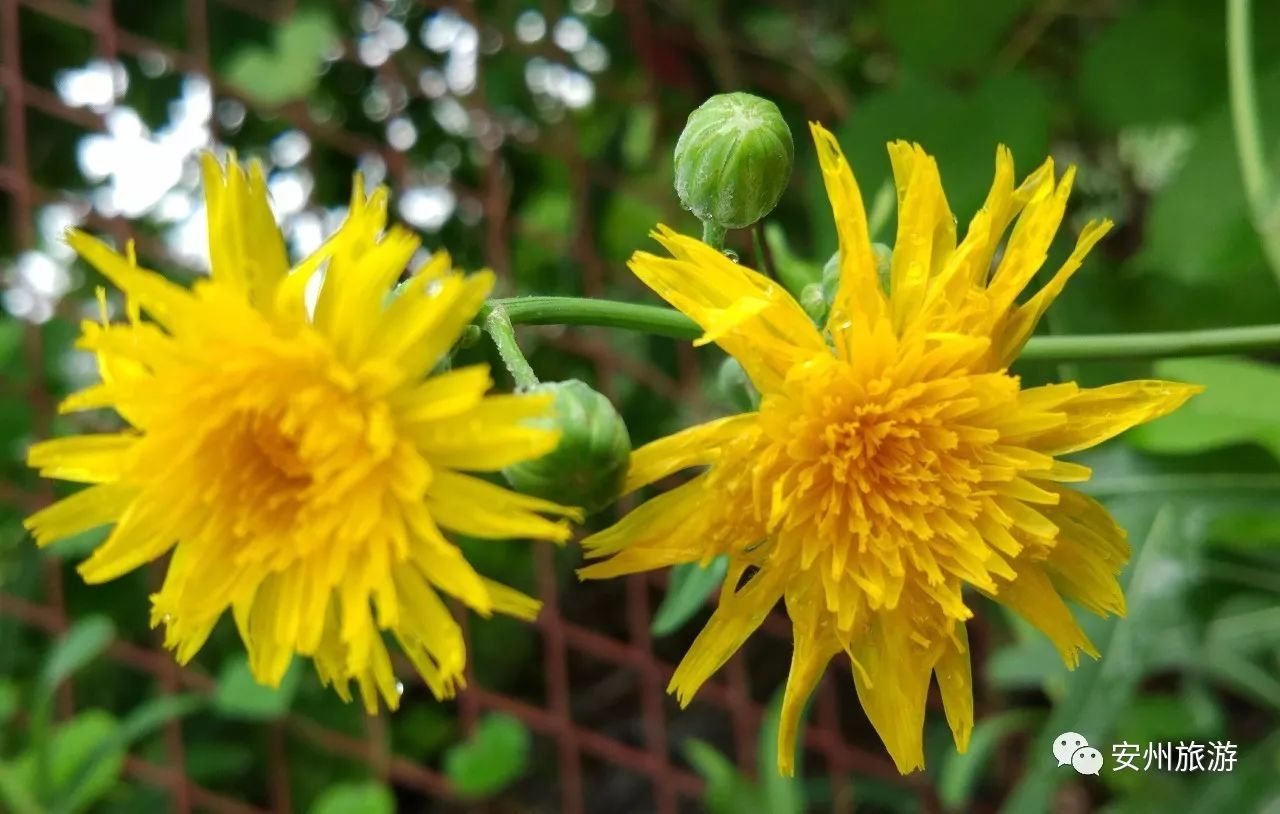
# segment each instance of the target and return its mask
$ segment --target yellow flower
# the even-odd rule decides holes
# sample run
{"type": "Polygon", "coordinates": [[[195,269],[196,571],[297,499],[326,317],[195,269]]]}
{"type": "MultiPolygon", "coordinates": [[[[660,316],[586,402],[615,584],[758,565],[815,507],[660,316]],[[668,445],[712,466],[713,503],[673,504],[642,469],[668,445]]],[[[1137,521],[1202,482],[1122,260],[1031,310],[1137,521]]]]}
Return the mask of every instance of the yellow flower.
{"type": "Polygon", "coordinates": [[[55,439],[32,445],[28,461],[45,476],[92,485],[26,520],[41,546],[102,524],[115,524],[108,538],[78,569],[90,584],[113,579],[173,550],[162,588],[153,596],[152,623],[166,625],[166,643],[184,664],[198,651],[225,610],[231,609],[256,679],[277,686],[295,653],[311,657],[322,680],[348,701],[353,678],[369,713],[377,712],[379,693],[393,709],[400,695],[382,632],[391,633],[437,697],[448,697],[462,683],[464,638],[439,594],[453,596],[481,614],[537,615],[538,601],[477,574],[441,529],[484,538],[528,537],[564,541],[569,527],[538,512],[577,518],[577,510],[516,494],[461,471],[489,472],[551,451],[559,435],[525,423],[551,411],[551,396],[484,395],[492,383],[485,365],[429,375],[482,305],[493,283],[490,271],[464,277],[438,252],[390,299],[390,290],[420,245],[412,232],[386,224],[386,189],[365,196],[358,177],[347,221],[321,249],[291,270],[272,215],[260,167],[222,166],[206,155],[203,166],[213,273],[187,290],[81,232],[69,233],[70,244],[128,297],[128,323],[84,325],[80,347],[97,353],[102,382],[68,398],[63,411],[112,407],[130,426],[122,432],[55,439]],[[324,278],[312,315],[305,302],[305,290],[324,278]]]}
{"type": "Polygon", "coordinates": [[[727,555],[731,564],[714,614],[678,667],[669,686],[683,704],[741,645],[781,598],[793,625],[794,646],[779,735],[779,769],[790,774],[800,711],[830,659],[842,651],[851,658],[856,691],[869,718],[902,773],[923,766],[922,729],[929,682],[935,674],[956,746],[964,751],[973,725],[972,682],[965,626],[972,613],[962,593],[966,585],[1011,608],[1049,636],[1070,667],[1081,651],[1097,656],[1063,599],[1098,613],[1124,613],[1124,598],[1114,577],[1130,556],[1124,533],[1099,503],[1064,484],[1087,480],[1089,468],[1059,459],[1175,409],[1200,388],[1161,381],[1133,381],[1088,390],[1069,382],[1025,389],[1008,370],[1039,318],[1111,223],[1089,223],[1067,261],[1033,297],[1017,299],[1041,266],[1063,215],[1074,171],[1057,180],[1049,160],[1015,189],[1012,156],[1002,147],[988,198],[959,244],[934,159],[904,141],[888,145],[900,204],[888,292],[881,286],[856,180],[832,135],[815,124],[812,128],[839,235],[840,281],[828,322],[820,331],[780,286],[693,239],[660,227],[657,238],[673,258],[638,253],[630,263],[634,274],[705,329],[699,344],[713,341],[739,360],[762,395],[759,411],[713,421],[648,444],[634,453],[626,489],[634,490],[681,469],[706,465],[709,469],[584,541],[589,557],[609,557],[582,570],[583,577],[606,577],[727,555]],[[1012,222],[1012,233],[991,270],[1002,237],[1012,222]]]}

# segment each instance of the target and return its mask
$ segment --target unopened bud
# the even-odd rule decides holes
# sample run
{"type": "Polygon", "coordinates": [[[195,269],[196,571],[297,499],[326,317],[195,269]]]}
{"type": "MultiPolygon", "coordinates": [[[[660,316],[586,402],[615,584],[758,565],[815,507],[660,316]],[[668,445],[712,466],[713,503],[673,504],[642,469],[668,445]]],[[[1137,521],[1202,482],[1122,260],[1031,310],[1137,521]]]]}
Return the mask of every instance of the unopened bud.
{"type": "Polygon", "coordinates": [[[774,102],[744,93],[738,92],[713,96],[691,114],[675,148],[675,188],[683,206],[704,222],[720,230],[746,228],[767,215],[777,204],[790,178],[794,149],[791,132],[774,102]]]}
{"type": "Polygon", "coordinates": [[[598,511],[620,495],[626,476],[631,448],[628,431],[621,417],[607,398],[578,379],[534,385],[528,392],[555,392],[553,416],[547,420],[563,432],[556,448],[543,457],[504,468],[503,474],[510,485],[519,492],[552,500],[565,505],[581,506],[587,513],[598,511]]]}
{"type": "Polygon", "coordinates": [[[721,399],[731,408],[741,412],[751,412],[758,409],[760,396],[739,361],[732,357],[728,357],[722,363],[717,372],[716,381],[716,389],[721,399]]]}

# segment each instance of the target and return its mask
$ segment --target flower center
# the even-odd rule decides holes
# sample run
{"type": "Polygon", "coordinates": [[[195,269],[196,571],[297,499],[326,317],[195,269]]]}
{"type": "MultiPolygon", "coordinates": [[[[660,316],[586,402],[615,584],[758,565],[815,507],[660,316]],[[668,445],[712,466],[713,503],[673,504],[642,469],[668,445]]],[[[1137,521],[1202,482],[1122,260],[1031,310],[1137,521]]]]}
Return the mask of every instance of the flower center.
{"type": "Polygon", "coordinates": [[[422,494],[424,474],[406,459],[386,401],[368,396],[356,378],[336,365],[329,354],[308,350],[286,355],[258,346],[220,350],[221,356],[195,377],[166,381],[168,415],[155,424],[172,430],[147,434],[148,460],[161,462],[162,469],[147,476],[181,497],[174,509],[184,539],[205,539],[227,547],[238,563],[254,559],[278,568],[337,544],[369,540],[370,528],[380,520],[389,489],[422,494]]]}
{"type": "Polygon", "coordinates": [[[1003,373],[972,373],[965,369],[934,370],[926,377],[908,369],[889,369],[867,374],[840,360],[822,359],[793,374],[782,391],[767,396],[760,409],[760,435],[744,441],[722,461],[720,478],[739,479],[734,473],[749,467],[755,528],[746,538],[766,539],[769,559],[778,566],[803,571],[816,568],[831,597],[840,595],[839,585],[849,581],[870,596],[874,604],[891,603],[914,572],[932,585],[957,568],[986,504],[993,492],[988,482],[997,468],[998,415],[1016,399],[1017,381],[1003,373]]]}

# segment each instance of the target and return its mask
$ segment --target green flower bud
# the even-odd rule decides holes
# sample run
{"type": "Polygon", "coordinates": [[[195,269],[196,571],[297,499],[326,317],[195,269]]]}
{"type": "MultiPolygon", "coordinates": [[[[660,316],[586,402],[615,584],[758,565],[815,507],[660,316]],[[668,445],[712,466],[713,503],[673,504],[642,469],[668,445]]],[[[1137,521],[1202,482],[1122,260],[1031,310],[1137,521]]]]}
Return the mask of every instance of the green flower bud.
{"type": "Polygon", "coordinates": [[[820,326],[824,325],[830,306],[830,298],[826,294],[822,283],[816,282],[806,285],[801,292],[799,301],[805,312],[816,325],[820,326]]]}
{"type": "Polygon", "coordinates": [[[739,92],[713,96],[691,113],[675,147],[675,188],[683,206],[705,223],[719,230],[746,228],[772,211],[789,181],[794,149],[791,133],[774,102],[739,92]]]}
{"type": "MultiPolygon", "coordinates": [[[[839,286],[841,271],[841,255],[838,251],[832,254],[823,267],[820,282],[808,285],[802,291],[800,298],[801,305],[816,324],[821,325],[825,323],[839,286]]],[[[876,270],[884,292],[889,294],[892,257],[892,248],[884,244],[874,243],[872,247],[876,263],[876,270]]]]}
{"type": "Polygon", "coordinates": [[[739,412],[751,412],[758,408],[760,397],[739,361],[732,357],[728,357],[722,363],[717,372],[716,381],[716,390],[722,401],[739,412]]]}
{"type": "Polygon", "coordinates": [[[877,266],[877,273],[883,290],[887,295],[890,291],[891,269],[893,251],[890,246],[880,243],[874,243],[872,247],[877,266]]]}
{"type": "Polygon", "coordinates": [[[555,392],[554,416],[543,420],[562,431],[561,439],[556,448],[543,457],[504,468],[503,474],[510,485],[519,492],[582,508],[589,513],[597,511],[612,502],[621,492],[628,468],[631,444],[625,423],[607,398],[578,379],[563,382],[543,383],[531,387],[527,392],[555,392]]]}

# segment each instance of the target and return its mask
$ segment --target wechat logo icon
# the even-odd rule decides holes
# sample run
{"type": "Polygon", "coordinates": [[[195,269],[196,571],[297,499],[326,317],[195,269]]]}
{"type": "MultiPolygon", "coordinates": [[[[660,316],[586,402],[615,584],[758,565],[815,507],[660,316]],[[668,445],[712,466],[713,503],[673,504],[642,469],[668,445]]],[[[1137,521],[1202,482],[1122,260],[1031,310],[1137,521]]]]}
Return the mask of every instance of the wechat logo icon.
{"type": "Polygon", "coordinates": [[[1065,732],[1058,736],[1054,741],[1052,749],[1054,755],[1058,762],[1058,766],[1071,765],[1079,774],[1098,775],[1103,763],[1102,755],[1100,751],[1090,746],[1083,735],[1073,732],[1065,732]]]}

